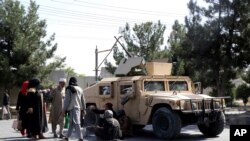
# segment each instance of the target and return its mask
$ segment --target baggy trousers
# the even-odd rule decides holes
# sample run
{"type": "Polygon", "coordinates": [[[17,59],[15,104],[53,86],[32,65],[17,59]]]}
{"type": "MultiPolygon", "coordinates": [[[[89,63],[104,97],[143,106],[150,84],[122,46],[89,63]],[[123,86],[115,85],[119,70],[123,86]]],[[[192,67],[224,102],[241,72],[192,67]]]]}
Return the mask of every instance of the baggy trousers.
{"type": "Polygon", "coordinates": [[[59,134],[61,135],[63,133],[64,123],[64,116],[62,115],[61,114],[58,120],[58,121],[53,122],[51,123],[52,127],[52,131],[55,135],[56,133],[56,129],[58,124],[59,126],[59,134]]]}
{"type": "Polygon", "coordinates": [[[67,137],[70,137],[72,133],[74,128],[75,128],[78,139],[83,139],[80,129],[80,121],[81,115],[80,117],[81,111],[79,108],[75,108],[71,110],[70,111],[70,118],[69,127],[67,135],[67,137]]]}

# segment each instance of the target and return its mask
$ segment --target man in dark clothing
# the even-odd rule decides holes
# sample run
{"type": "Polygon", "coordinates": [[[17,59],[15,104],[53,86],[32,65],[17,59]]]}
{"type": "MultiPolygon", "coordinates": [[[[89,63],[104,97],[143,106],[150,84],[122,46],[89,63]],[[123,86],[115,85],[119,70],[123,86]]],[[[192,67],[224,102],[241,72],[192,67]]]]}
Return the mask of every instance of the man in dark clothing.
{"type": "Polygon", "coordinates": [[[5,119],[6,116],[6,119],[11,119],[11,116],[9,104],[9,95],[7,90],[5,90],[3,100],[3,105],[2,109],[3,109],[2,115],[2,119],[5,119]]]}
{"type": "Polygon", "coordinates": [[[104,109],[97,109],[96,107],[92,109],[93,112],[98,115],[98,119],[97,124],[100,126],[102,126],[105,119],[101,116],[99,115],[103,115],[106,110],[111,110],[113,114],[113,118],[117,119],[118,121],[118,117],[116,113],[113,109],[113,104],[111,103],[107,103],[104,105],[104,109]]]}
{"type": "Polygon", "coordinates": [[[9,94],[7,93],[7,89],[4,93],[3,102],[3,106],[8,106],[9,104],[9,94]]]}
{"type": "Polygon", "coordinates": [[[28,128],[29,129],[31,134],[32,134],[32,138],[37,139],[44,139],[43,132],[45,132],[48,130],[47,125],[47,121],[46,117],[45,108],[43,100],[43,96],[42,92],[39,92],[40,82],[38,79],[34,78],[29,81],[28,91],[27,96],[27,104],[28,109],[27,111],[29,123],[28,128]]]}
{"type": "Polygon", "coordinates": [[[106,110],[104,113],[104,119],[105,119],[103,124],[104,125],[95,127],[95,135],[99,138],[103,140],[117,140],[121,138],[122,137],[122,133],[120,129],[120,125],[118,121],[114,118],[113,117],[113,112],[110,110],[106,110]]]}
{"type": "Polygon", "coordinates": [[[120,124],[123,137],[122,138],[126,137],[130,137],[133,136],[133,131],[131,121],[129,117],[127,116],[126,115],[124,110],[120,110],[118,111],[119,115],[118,113],[119,117],[118,120],[120,124]]]}

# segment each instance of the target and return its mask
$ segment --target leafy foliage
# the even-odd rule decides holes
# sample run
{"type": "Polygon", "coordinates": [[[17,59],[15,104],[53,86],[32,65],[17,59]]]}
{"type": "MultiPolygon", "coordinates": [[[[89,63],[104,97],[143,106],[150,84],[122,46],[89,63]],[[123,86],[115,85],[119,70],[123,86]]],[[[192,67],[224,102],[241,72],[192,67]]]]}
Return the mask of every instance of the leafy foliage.
{"type": "Polygon", "coordinates": [[[241,76],[244,81],[249,84],[250,84],[250,70],[248,70],[244,72],[241,76]]]}
{"type": "Polygon", "coordinates": [[[242,99],[245,106],[246,106],[246,105],[248,101],[249,96],[250,98],[250,87],[248,86],[246,85],[248,84],[243,84],[239,86],[236,90],[236,99],[242,99]]]}
{"type": "Polygon", "coordinates": [[[37,13],[38,7],[35,2],[31,1],[29,6],[26,11],[23,5],[21,5],[19,1],[7,0],[0,2],[0,67],[0,73],[1,77],[0,84],[6,87],[10,87],[16,84],[20,85],[22,81],[29,79],[33,77],[38,77],[42,80],[46,78],[49,73],[57,68],[62,66],[66,58],[55,57],[54,54],[57,48],[57,44],[52,42],[55,40],[55,33],[48,39],[46,39],[46,20],[40,20],[37,13]],[[50,58],[50,63],[46,62],[50,58]]]}
{"type": "Polygon", "coordinates": [[[128,51],[133,53],[136,56],[145,57],[143,58],[147,61],[150,61],[158,58],[156,53],[160,51],[160,47],[163,43],[164,39],[163,35],[166,28],[165,25],[161,24],[159,20],[158,23],[147,22],[140,25],[135,24],[133,28],[131,29],[128,23],[126,26],[123,33],[123,36],[127,45],[127,49],[128,51]]]}
{"type": "Polygon", "coordinates": [[[250,12],[248,0],[239,1],[237,0],[220,0],[216,1],[212,0],[206,0],[207,5],[201,8],[194,0],[190,0],[188,7],[191,13],[185,19],[185,28],[184,28],[176,22],[173,28],[175,32],[174,36],[171,40],[171,49],[172,55],[180,62],[179,67],[183,66],[184,70],[182,73],[193,77],[195,81],[196,79],[201,80],[204,87],[211,86],[216,94],[221,96],[231,94],[226,90],[230,90],[233,86],[230,81],[230,80],[235,78],[238,71],[248,66],[250,59],[248,54],[250,50],[249,29],[249,19],[250,21],[249,12],[250,12]]]}
{"type": "MultiPolygon", "coordinates": [[[[122,33],[123,37],[125,41],[125,44],[123,44],[128,52],[134,56],[143,57],[147,61],[151,61],[155,59],[158,59],[163,58],[169,55],[169,53],[165,50],[161,50],[161,46],[162,46],[164,42],[164,38],[163,36],[166,28],[159,20],[157,23],[149,22],[143,23],[139,25],[137,24],[136,23],[132,29],[128,23],[127,23],[122,33]]],[[[129,56],[123,52],[125,51],[118,50],[120,49],[116,46],[114,49],[113,57],[116,62],[117,66],[122,58],[126,58],[129,56]]],[[[110,63],[111,62],[106,62],[106,68],[109,72],[113,73],[115,70],[115,66],[110,63]]]]}
{"type": "Polygon", "coordinates": [[[172,27],[172,31],[171,33],[168,41],[170,45],[170,55],[174,64],[173,71],[173,75],[186,75],[188,70],[189,69],[185,69],[186,65],[187,64],[191,61],[189,59],[191,55],[191,54],[188,43],[186,35],[187,32],[185,26],[181,24],[180,25],[178,21],[175,21],[174,25],[172,27]]]}

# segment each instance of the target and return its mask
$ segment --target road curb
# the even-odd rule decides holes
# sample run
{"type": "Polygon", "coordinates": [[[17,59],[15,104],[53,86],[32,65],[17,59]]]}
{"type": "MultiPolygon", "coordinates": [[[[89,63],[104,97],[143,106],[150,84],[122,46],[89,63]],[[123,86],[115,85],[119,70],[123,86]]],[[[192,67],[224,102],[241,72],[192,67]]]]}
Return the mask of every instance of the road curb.
{"type": "Polygon", "coordinates": [[[226,120],[226,124],[229,125],[250,125],[250,112],[246,111],[248,112],[244,111],[235,111],[237,112],[229,113],[225,113],[226,120]]]}

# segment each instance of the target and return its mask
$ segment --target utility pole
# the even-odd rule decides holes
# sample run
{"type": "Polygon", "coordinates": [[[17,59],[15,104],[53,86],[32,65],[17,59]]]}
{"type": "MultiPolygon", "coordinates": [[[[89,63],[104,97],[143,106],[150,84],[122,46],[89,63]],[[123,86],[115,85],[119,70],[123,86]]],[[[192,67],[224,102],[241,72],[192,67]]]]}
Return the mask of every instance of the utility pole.
{"type": "MultiPolygon", "coordinates": [[[[117,37],[119,38],[114,37],[116,40],[111,49],[109,49],[100,51],[99,52],[97,47],[96,45],[95,54],[95,71],[94,69],[95,73],[95,80],[98,81],[98,70],[99,68],[105,60],[109,55],[115,46],[116,46],[117,42],[124,48],[124,47],[119,41],[119,40],[122,36],[117,37]],[[107,52],[108,50],[109,52],[99,65],[98,64],[98,53],[107,52]]],[[[126,54],[127,52],[129,56],[131,56],[127,51],[126,54]]]]}
{"type": "Polygon", "coordinates": [[[98,81],[98,50],[96,45],[95,54],[95,80],[98,81]]]}

